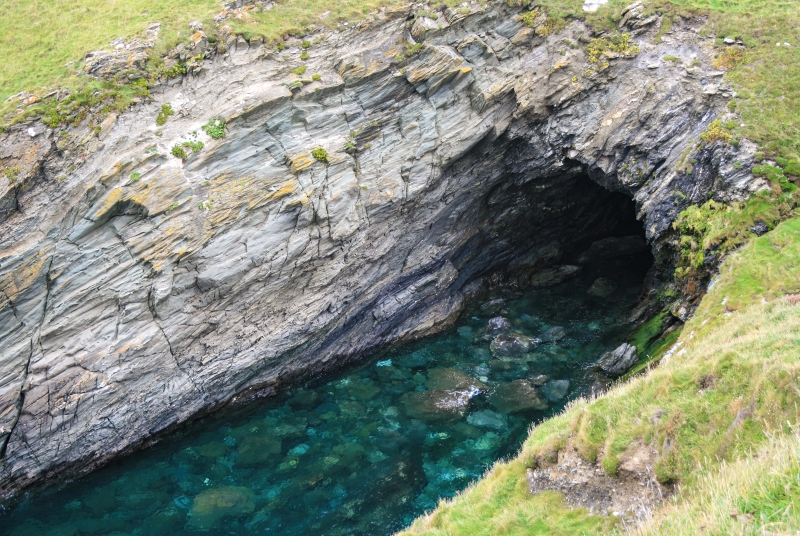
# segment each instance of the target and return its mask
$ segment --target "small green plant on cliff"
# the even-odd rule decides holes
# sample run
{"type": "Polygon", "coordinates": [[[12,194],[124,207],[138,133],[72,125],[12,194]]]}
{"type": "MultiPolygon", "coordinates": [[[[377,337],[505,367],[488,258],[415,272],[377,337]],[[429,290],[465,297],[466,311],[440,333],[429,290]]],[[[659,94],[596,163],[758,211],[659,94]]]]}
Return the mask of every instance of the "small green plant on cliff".
{"type": "Polygon", "coordinates": [[[321,79],[321,75],[319,74],[313,74],[312,76],[312,80],[315,81],[320,81],[321,79]]]}
{"type": "Polygon", "coordinates": [[[210,200],[208,200],[201,202],[198,206],[199,210],[204,211],[209,211],[213,209],[212,204],[210,200]]]}
{"type": "Polygon", "coordinates": [[[160,111],[156,119],[156,125],[161,126],[165,124],[168,117],[174,115],[174,112],[172,108],[170,103],[166,103],[161,106],[160,111]]]}
{"type": "Polygon", "coordinates": [[[307,65],[303,65],[301,66],[293,69],[289,72],[298,76],[302,76],[306,71],[307,69],[307,65]]]}
{"type": "Polygon", "coordinates": [[[765,178],[772,184],[774,192],[791,192],[797,189],[796,185],[790,182],[783,169],[779,167],[766,164],[754,166],[752,170],[754,176],[765,178]]]}
{"type": "Polygon", "coordinates": [[[17,179],[21,170],[20,166],[16,166],[12,167],[4,168],[3,173],[10,183],[14,183],[17,179]]]}
{"type": "Polygon", "coordinates": [[[133,172],[132,174],[131,172],[130,178],[131,182],[137,182],[139,181],[141,177],[141,173],[137,172],[133,172]]]}
{"type": "Polygon", "coordinates": [[[169,213],[177,208],[178,208],[179,204],[176,200],[175,202],[172,202],[166,209],[169,213]]]}
{"type": "Polygon", "coordinates": [[[603,57],[608,58],[618,55],[626,57],[634,57],[640,50],[638,46],[631,42],[630,34],[624,33],[614,35],[610,38],[603,37],[599,38],[593,38],[586,47],[586,52],[591,63],[598,63],[603,57]]]}
{"type": "Polygon", "coordinates": [[[307,60],[309,57],[309,55],[307,51],[303,51],[302,53],[301,51],[300,58],[302,60],[307,60]]]}
{"type": "Polygon", "coordinates": [[[208,134],[211,138],[215,140],[223,138],[225,135],[225,128],[226,124],[224,120],[220,118],[215,118],[210,120],[207,124],[202,127],[202,130],[208,134]]]}
{"type": "Polygon", "coordinates": [[[321,162],[327,162],[328,158],[328,155],[326,150],[320,147],[317,147],[311,151],[312,157],[321,162]]]}
{"type": "Polygon", "coordinates": [[[199,141],[186,141],[182,143],[182,146],[189,149],[194,153],[200,152],[204,146],[203,142],[199,141]]]}
{"type": "Polygon", "coordinates": [[[172,147],[171,151],[170,151],[172,155],[185,161],[188,157],[187,153],[186,152],[183,147],[177,145],[172,147]]]}
{"type": "Polygon", "coordinates": [[[703,142],[711,144],[717,141],[720,141],[724,143],[729,143],[733,136],[725,130],[720,120],[716,119],[708,127],[706,131],[701,134],[700,137],[703,142]]]}

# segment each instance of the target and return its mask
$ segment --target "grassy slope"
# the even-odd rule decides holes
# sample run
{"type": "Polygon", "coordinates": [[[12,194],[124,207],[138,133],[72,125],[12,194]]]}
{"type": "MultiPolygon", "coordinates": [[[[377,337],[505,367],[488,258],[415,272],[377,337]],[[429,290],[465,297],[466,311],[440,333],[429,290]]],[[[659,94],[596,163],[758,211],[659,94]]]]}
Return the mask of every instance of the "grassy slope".
{"type": "Polygon", "coordinates": [[[109,47],[108,43],[115,38],[135,36],[154,22],[162,22],[162,41],[174,41],[179,31],[188,34],[187,22],[198,19],[207,23],[222,7],[221,0],[164,0],[155,2],[146,0],[51,0],[46,2],[30,0],[11,0],[3,3],[3,15],[0,19],[0,57],[5,58],[0,64],[0,101],[4,101],[9,95],[25,90],[35,91],[42,87],[63,84],[71,85],[70,75],[73,71],[65,65],[71,61],[80,61],[87,52],[109,47]]]}
{"type": "MultiPolygon", "coordinates": [[[[723,265],[720,278],[705,298],[695,318],[687,324],[679,341],[681,349],[655,371],[619,386],[604,397],[591,402],[579,401],[563,414],[533,429],[519,456],[489,473],[485,481],[450,502],[443,502],[431,516],[417,521],[407,534],[519,534],[513,530],[505,530],[491,515],[507,517],[510,511],[532,515],[529,534],[555,533],[547,524],[552,517],[566,514],[542,509],[544,498],[487,494],[484,488],[510,489],[513,483],[524,487],[524,468],[543,458],[550,458],[571,439],[585,458],[600,461],[606,472],[613,474],[627,446],[640,439],[660,450],[655,472],[660,480],[681,482],[683,499],[669,511],[681,512],[680,524],[669,514],[660,514],[647,530],[694,535],[696,527],[691,512],[705,511],[710,523],[726,528],[731,512],[757,525],[763,512],[767,523],[780,522],[800,530],[798,512],[783,511],[796,490],[781,483],[787,478],[798,478],[788,469],[770,473],[767,467],[753,468],[759,486],[729,490],[730,482],[746,478],[729,467],[719,474],[720,460],[738,460],[765,442],[766,433],[773,433],[778,446],[792,443],[781,437],[798,423],[800,368],[800,305],[793,305],[783,296],[800,291],[797,267],[800,263],[800,219],[792,219],[730,256],[723,265]],[[742,426],[731,428],[738,411],[751,406],[752,413],[742,426]],[[656,425],[650,420],[658,409],[666,412],[656,425]],[[708,502],[719,499],[716,509],[706,508],[708,502]],[[721,507],[725,500],[731,503],[731,509],[721,507]]],[[[597,519],[572,509],[574,529],[559,528],[558,534],[592,533],[597,519]]],[[[773,455],[783,460],[788,454],[774,451],[773,455]]]]}

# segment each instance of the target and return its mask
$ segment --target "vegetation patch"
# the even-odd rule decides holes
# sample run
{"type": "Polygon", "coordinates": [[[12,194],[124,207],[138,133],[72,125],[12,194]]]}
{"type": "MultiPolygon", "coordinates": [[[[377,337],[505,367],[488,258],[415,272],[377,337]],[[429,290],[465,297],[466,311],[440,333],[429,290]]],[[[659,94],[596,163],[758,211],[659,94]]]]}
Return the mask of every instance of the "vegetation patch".
{"type": "Polygon", "coordinates": [[[326,150],[320,147],[319,147],[312,150],[311,153],[312,157],[319,161],[323,162],[327,162],[328,158],[328,155],[326,150]]]}
{"type": "Polygon", "coordinates": [[[3,175],[7,178],[10,183],[14,183],[18,179],[21,169],[19,166],[14,166],[12,167],[8,167],[2,170],[3,175]]]}
{"type": "Polygon", "coordinates": [[[305,73],[307,69],[307,65],[302,65],[302,66],[295,68],[291,70],[291,73],[297,75],[297,76],[301,76],[305,73]]]}
{"type": "Polygon", "coordinates": [[[166,103],[161,106],[160,111],[156,119],[156,125],[161,126],[165,124],[168,117],[174,115],[174,112],[172,108],[170,103],[166,103]]]}
{"type": "Polygon", "coordinates": [[[194,153],[200,152],[204,146],[203,141],[186,141],[181,144],[182,147],[190,149],[194,153]]]}
{"type": "Polygon", "coordinates": [[[188,157],[188,156],[185,150],[182,146],[177,145],[172,147],[171,151],[170,151],[172,155],[185,161],[188,157]]]}
{"type": "Polygon", "coordinates": [[[713,143],[717,141],[720,141],[724,143],[728,143],[732,140],[732,135],[724,130],[723,126],[720,120],[718,119],[712,122],[707,129],[707,130],[700,135],[701,140],[706,143],[713,143]]]}
{"type": "Polygon", "coordinates": [[[141,177],[141,173],[137,172],[133,172],[132,174],[131,172],[130,178],[131,182],[137,182],[139,181],[141,177]]]}
{"type": "Polygon", "coordinates": [[[213,139],[215,140],[223,138],[225,135],[225,128],[226,124],[224,120],[220,118],[215,118],[210,120],[207,124],[202,127],[202,130],[207,134],[213,139]]]}
{"type": "Polygon", "coordinates": [[[615,35],[609,38],[604,37],[592,39],[586,47],[586,52],[590,62],[597,64],[603,59],[607,66],[606,60],[617,56],[632,57],[639,53],[639,47],[631,42],[630,34],[624,33],[615,35]]]}

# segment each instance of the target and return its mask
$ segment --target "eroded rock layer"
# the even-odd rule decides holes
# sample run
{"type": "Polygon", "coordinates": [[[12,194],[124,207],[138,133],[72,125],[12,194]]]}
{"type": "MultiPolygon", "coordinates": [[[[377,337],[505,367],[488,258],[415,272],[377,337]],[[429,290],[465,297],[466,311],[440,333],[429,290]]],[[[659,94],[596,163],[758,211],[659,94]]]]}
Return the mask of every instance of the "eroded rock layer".
{"type": "Polygon", "coordinates": [[[78,151],[59,151],[53,132],[39,125],[1,135],[0,158],[21,168],[26,180],[0,180],[0,489],[6,495],[51,473],[84,471],[137,446],[155,434],[238,397],[269,394],[278,384],[340,365],[389,344],[432,333],[454,319],[468,294],[489,274],[549,266],[591,240],[619,234],[619,213],[633,197],[649,241],[657,247],[681,207],[714,196],[737,199],[761,186],[746,171],[754,148],[707,145],[688,174],[673,171],[685,150],[724,109],[730,94],[709,64],[710,49],[689,26],[651,46],[643,33],[640,54],[591,64],[580,44],[591,32],[576,21],[559,34],[540,38],[506,7],[469,14],[453,12],[435,24],[408,26],[403,18],[384,17],[374,26],[327,36],[301,62],[298,49],[276,52],[239,40],[226,55],[207,61],[200,74],[158,89],[153,99],[87,133],[78,151]],[[197,138],[206,146],[183,162],[169,154],[172,146],[197,138]],[[212,141],[200,128],[216,116],[227,120],[226,137],[212,141]],[[168,101],[176,112],[162,128],[154,124],[159,107],[168,101]],[[695,62],[683,69],[659,61],[666,53],[695,62]],[[303,63],[309,68],[299,78],[289,72],[303,63]],[[325,162],[311,155],[319,147],[328,153],[325,162]],[[407,59],[411,41],[422,43],[407,59]]]}

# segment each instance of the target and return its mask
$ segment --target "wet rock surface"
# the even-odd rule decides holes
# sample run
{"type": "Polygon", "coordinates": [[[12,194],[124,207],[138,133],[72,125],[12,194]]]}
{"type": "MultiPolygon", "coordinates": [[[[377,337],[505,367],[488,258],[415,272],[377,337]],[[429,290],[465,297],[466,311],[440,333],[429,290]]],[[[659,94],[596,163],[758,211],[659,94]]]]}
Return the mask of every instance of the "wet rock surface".
{"type": "MultiPolygon", "coordinates": [[[[373,26],[323,35],[304,64],[321,78],[298,79],[290,70],[301,65],[295,48],[276,53],[257,40],[233,39],[226,52],[198,59],[189,76],[168,81],[126,113],[106,117],[98,133],[85,124],[69,130],[74,149],[58,151],[57,133],[41,124],[16,126],[0,135],[2,166],[20,168],[17,180],[0,177],[0,494],[8,495],[50,474],[78,474],[143,445],[148,439],[222,405],[274,394],[280,387],[335,369],[391,344],[430,335],[451,324],[482,280],[565,264],[577,245],[630,233],[616,224],[633,197],[648,240],[657,244],[681,209],[712,194],[719,200],[741,199],[765,184],[748,173],[755,147],[708,144],[696,157],[692,174],[675,173],[673,164],[713,119],[723,114],[731,93],[712,66],[714,42],[675,27],[668,43],[651,44],[652,25],[631,16],[625,22],[642,35],[638,57],[610,59],[606,69],[590,64],[582,47],[565,49],[556,43],[586,41],[592,33],[578,21],[546,39],[525,31],[515,9],[499,3],[435,24],[413,24],[420,53],[398,62],[398,44],[409,38],[405,18],[382,13],[373,26]],[[689,73],[647,66],[677,47],[701,63],[689,73]],[[170,148],[195,132],[206,147],[183,162],[170,155],[170,148]],[[200,128],[214,118],[226,120],[226,137],[212,140],[200,128]],[[162,127],[154,120],[166,102],[176,111],[162,127]],[[328,152],[324,163],[310,155],[319,146],[328,152]]],[[[100,76],[115,59],[99,55],[88,63],[100,76]]],[[[381,395],[365,384],[356,399],[365,405],[381,395]]],[[[503,302],[489,308],[502,315],[503,302]]]]}

